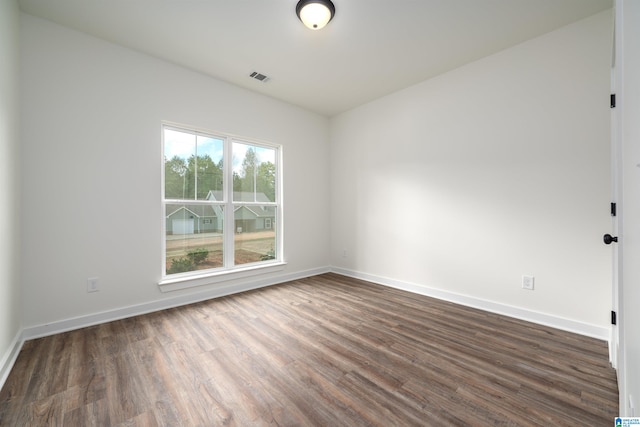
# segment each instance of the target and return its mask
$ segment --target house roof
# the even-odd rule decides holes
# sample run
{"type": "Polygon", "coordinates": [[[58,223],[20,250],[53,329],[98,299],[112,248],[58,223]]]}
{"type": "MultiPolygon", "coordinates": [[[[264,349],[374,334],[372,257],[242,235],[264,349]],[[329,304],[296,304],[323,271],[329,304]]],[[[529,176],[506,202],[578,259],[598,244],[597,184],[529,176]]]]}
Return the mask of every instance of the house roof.
{"type": "Polygon", "coordinates": [[[209,217],[217,217],[217,216],[213,207],[208,205],[182,205],[178,206],[173,204],[167,204],[166,207],[166,216],[167,218],[176,214],[182,211],[186,211],[188,214],[198,218],[209,217]]]}
{"type": "Polygon", "coordinates": [[[275,217],[275,207],[271,206],[262,207],[253,205],[255,206],[239,206],[234,209],[235,214],[237,219],[238,212],[243,210],[249,212],[254,216],[258,218],[271,218],[275,217]]]}
{"type": "MultiPolygon", "coordinates": [[[[269,199],[265,194],[261,192],[257,193],[249,192],[233,192],[233,198],[234,202],[250,202],[269,203],[273,203],[269,199]]],[[[222,191],[215,191],[211,190],[208,194],[206,198],[207,200],[218,201],[223,201],[223,195],[222,191]]]]}
{"type": "MultiPolygon", "coordinates": [[[[199,218],[206,217],[217,217],[216,210],[214,206],[203,204],[189,204],[189,201],[185,201],[184,204],[166,204],[166,216],[167,218],[176,214],[181,211],[186,210],[189,214],[199,218]]],[[[275,217],[275,208],[272,204],[268,206],[250,205],[248,206],[237,206],[234,210],[235,213],[244,208],[256,217],[275,217]]],[[[234,201],[254,202],[254,192],[234,192],[234,201]]],[[[212,201],[219,201],[222,197],[222,192],[218,192],[210,191],[206,199],[212,201]]],[[[262,202],[271,203],[268,198],[264,193],[257,193],[255,196],[255,201],[262,202]]]]}

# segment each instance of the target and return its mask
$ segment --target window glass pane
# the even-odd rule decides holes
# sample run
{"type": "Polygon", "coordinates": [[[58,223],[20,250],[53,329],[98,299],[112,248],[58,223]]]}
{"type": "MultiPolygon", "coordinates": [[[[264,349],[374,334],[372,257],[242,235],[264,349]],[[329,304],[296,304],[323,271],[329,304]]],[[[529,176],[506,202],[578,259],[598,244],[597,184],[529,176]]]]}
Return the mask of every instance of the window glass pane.
{"type": "Polygon", "coordinates": [[[276,206],[240,205],[234,208],[234,228],[235,232],[234,239],[234,245],[235,251],[234,255],[235,265],[271,260],[277,258],[276,249],[276,206]]]}
{"type": "Polygon", "coordinates": [[[196,200],[222,200],[223,178],[223,140],[165,128],[164,135],[165,183],[165,199],[196,200]]]}
{"type": "Polygon", "coordinates": [[[233,177],[234,201],[257,202],[276,202],[276,149],[234,142],[232,147],[233,155],[233,177]]]}
{"type": "Polygon", "coordinates": [[[165,172],[165,198],[170,199],[194,199],[195,176],[193,172],[188,170],[189,158],[195,155],[196,149],[196,139],[195,135],[168,129],[164,129],[164,150],[165,172]]]}
{"type": "Polygon", "coordinates": [[[223,151],[224,141],[212,137],[198,136],[196,145],[197,155],[189,160],[196,163],[192,168],[196,170],[197,198],[200,200],[212,200],[223,201],[223,151]]]}
{"type": "Polygon", "coordinates": [[[223,267],[223,206],[214,204],[166,204],[166,231],[166,274],[173,274],[191,271],[223,267]]]}

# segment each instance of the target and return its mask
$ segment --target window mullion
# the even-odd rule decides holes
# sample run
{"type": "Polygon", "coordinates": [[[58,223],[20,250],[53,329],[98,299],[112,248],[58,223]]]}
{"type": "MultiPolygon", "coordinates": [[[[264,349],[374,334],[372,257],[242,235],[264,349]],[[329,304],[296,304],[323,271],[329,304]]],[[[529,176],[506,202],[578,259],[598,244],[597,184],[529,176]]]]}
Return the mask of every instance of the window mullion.
{"type": "Polygon", "coordinates": [[[256,159],[254,159],[253,170],[253,201],[257,203],[257,163],[256,159]]]}
{"type": "Polygon", "coordinates": [[[282,185],[283,184],[282,177],[282,150],[278,150],[275,160],[275,168],[276,172],[275,181],[276,223],[276,233],[277,255],[278,259],[283,260],[284,258],[284,250],[283,223],[284,225],[283,214],[282,185]]]}
{"type": "Polygon", "coordinates": [[[195,147],[194,168],[194,200],[198,200],[198,146],[198,136],[196,133],[195,138],[195,147]]]}
{"type": "Polygon", "coordinates": [[[232,148],[232,142],[230,138],[225,138],[224,149],[224,161],[223,165],[224,181],[224,198],[225,202],[224,217],[225,219],[223,235],[223,252],[224,268],[230,268],[234,266],[234,240],[235,222],[233,204],[233,181],[232,148]]]}

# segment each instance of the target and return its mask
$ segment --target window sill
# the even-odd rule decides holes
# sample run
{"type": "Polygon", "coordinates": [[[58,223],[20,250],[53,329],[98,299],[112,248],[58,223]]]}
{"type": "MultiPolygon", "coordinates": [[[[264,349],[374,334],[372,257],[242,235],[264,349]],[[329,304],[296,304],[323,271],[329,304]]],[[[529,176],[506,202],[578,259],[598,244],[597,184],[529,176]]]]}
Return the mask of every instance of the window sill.
{"type": "Polygon", "coordinates": [[[162,293],[167,292],[214,284],[273,272],[282,271],[286,267],[286,262],[277,262],[264,265],[255,265],[247,267],[241,267],[230,270],[191,275],[179,277],[166,278],[157,283],[162,293]]]}

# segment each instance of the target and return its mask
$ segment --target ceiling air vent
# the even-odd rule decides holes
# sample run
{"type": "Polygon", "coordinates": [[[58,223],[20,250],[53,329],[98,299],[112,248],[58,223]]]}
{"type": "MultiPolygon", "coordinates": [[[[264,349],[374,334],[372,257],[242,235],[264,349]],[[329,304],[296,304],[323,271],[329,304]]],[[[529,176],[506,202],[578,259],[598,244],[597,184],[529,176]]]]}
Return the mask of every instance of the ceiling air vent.
{"type": "Polygon", "coordinates": [[[269,80],[269,79],[266,75],[253,71],[250,75],[250,77],[262,82],[265,82],[269,80]]]}

